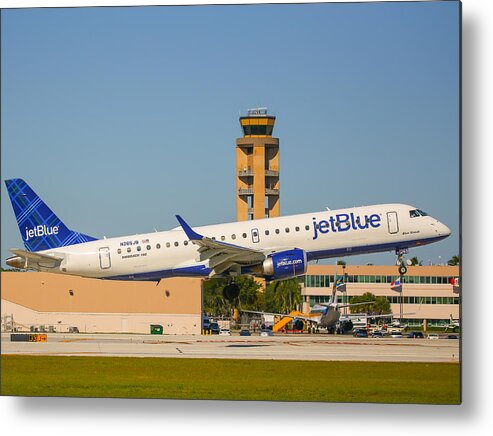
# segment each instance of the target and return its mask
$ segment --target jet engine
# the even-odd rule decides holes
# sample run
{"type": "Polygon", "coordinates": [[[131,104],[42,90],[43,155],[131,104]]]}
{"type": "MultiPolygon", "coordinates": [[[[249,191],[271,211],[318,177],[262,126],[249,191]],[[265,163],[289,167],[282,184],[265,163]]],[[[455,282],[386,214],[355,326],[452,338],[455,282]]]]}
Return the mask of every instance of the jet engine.
{"type": "Polygon", "coordinates": [[[271,254],[267,259],[265,259],[262,265],[263,274],[273,279],[286,279],[305,274],[307,269],[307,259],[306,252],[301,249],[293,249],[285,251],[271,254]]]}

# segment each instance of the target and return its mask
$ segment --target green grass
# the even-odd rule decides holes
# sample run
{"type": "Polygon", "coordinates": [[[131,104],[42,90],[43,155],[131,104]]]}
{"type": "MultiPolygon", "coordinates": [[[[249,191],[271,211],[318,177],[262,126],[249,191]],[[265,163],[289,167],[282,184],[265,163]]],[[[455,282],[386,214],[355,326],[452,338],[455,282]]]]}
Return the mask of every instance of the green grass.
{"type": "Polygon", "coordinates": [[[235,400],[307,401],[458,404],[460,403],[459,365],[455,363],[407,363],[292,361],[211,359],[96,357],[69,357],[8,355],[1,358],[1,395],[19,396],[123,397],[134,398],[212,399],[235,400]]]}

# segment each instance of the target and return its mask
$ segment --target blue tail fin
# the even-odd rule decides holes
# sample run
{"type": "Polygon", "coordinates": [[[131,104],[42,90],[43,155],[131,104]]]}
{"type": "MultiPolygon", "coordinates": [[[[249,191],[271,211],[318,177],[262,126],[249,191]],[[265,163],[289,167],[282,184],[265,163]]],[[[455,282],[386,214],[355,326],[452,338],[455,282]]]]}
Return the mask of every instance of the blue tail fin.
{"type": "Polygon", "coordinates": [[[12,205],[23,241],[26,249],[32,252],[46,250],[64,246],[73,245],[98,239],[68,229],[65,225],[35,193],[23,179],[12,179],[5,181],[12,205]]]}

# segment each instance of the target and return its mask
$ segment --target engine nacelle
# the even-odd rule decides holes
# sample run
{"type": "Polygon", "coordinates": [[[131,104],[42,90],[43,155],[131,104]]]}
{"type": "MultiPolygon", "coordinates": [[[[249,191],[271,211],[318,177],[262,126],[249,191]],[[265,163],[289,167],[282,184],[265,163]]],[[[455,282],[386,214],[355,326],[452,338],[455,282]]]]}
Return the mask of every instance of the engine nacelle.
{"type": "Polygon", "coordinates": [[[262,266],[264,275],[271,277],[274,279],[285,279],[305,274],[307,269],[307,260],[306,251],[299,249],[294,249],[272,254],[266,259],[265,259],[262,266]]]}

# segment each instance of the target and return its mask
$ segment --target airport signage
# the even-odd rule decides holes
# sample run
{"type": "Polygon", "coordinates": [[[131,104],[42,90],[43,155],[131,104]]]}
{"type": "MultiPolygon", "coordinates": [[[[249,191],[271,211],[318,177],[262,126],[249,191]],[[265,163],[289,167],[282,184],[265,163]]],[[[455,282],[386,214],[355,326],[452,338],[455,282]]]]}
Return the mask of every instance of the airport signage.
{"type": "Polygon", "coordinates": [[[35,334],[29,333],[17,333],[15,334],[11,334],[11,342],[47,342],[47,335],[45,334],[33,333],[35,334]]]}

